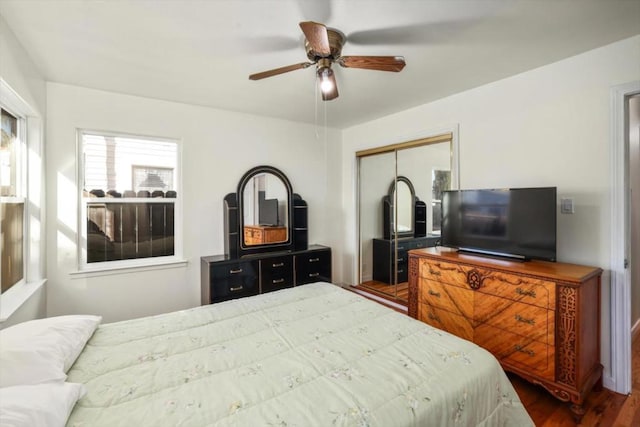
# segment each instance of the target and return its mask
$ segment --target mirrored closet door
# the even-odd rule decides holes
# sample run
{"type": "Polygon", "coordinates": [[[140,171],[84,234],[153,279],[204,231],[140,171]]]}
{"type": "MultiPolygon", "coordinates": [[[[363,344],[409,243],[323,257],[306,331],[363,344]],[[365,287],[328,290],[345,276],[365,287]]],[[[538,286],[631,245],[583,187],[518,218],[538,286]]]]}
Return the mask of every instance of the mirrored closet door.
{"type": "Polygon", "coordinates": [[[440,204],[442,190],[454,189],[457,184],[457,175],[452,134],[448,133],[424,139],[363,151],[356,153],[358,162],[359,252],[359,286],[374,293],[406,303],[408,292],[408,251],[435,245],[439,239],[441,215],[440,204]]]}

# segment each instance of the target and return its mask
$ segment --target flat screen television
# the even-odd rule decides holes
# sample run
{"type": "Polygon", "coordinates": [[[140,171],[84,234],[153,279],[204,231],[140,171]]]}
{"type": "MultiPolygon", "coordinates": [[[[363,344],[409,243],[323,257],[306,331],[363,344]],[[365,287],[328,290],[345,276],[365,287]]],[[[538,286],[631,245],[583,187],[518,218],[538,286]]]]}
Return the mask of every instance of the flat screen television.
{"type": "Polygon", "coordinates": [[[273,198],[271,199],[264,199],[260,200],[259,205],[259,224],[262,226],[279,226],[279,204],[278,199],[273,198]]]}
{"type": "Polygon", "coordinates": [[[444,192],[442,200],[442,214],[441,245],[465,251],[516,258],[524,260],[533,259],[556,261],[556,218],[557,214],[556,195],[556,187],[531,188],[454,190],[444,192]]]}

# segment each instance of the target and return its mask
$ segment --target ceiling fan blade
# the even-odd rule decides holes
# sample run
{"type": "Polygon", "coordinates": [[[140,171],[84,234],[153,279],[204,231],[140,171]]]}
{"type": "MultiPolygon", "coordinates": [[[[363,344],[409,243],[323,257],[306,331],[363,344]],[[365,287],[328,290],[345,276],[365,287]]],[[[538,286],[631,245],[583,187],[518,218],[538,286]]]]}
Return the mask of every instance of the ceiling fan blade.
{"type": "Polygon", "coordinates": [[[452,40],[461,33],[468,31],[481,21],[478,19],[459,19],[457,20],[443,20],[436,22],[429,22],[376,29],[356,31],[348,34],[347,37],[349,44],[360,45],[418,45],[440,43],[452,40]]]}
{"type": "Polygon", "coordinates": [[[404,58],[401,56],[345,56],[338,58],[337,62],[343,67],[348,68],[357,68],[381,71],[400,72],[406,65],[404,58]]]}
{"type": "Polygon", "coordinates": [[[278,68],[258,73],[250,75],[249,78],[251,80],[259,80],[265,78],[270,77],[281,74],[300,69],[306,68],[314,64],[310,62],[305,62],[278,68]]]}
{"type": "Polygon", "coordinates": [[[306,21],[299,24],[306,38],[310,45],[317,54],[321,56],[328,56],[331,54],[329,41],[326,27],[322,24],[310,21],[306,21]]]}
{"type": "Polygon", "coordinates": [[[332,86],[330,90],[326,92],[322,90],[321,91],[323,101],[327,101],[332,100],[338,97],[339,96],[335,77],[335,73],[331,73],[327,78],[332,84],[332,86]]]}

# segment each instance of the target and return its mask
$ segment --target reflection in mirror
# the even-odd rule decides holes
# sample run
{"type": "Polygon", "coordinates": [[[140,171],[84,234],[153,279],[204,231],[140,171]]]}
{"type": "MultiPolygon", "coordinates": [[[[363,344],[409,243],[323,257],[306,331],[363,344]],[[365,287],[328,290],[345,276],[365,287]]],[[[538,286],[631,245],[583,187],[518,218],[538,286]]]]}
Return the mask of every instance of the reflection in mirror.
{"type": "Polygon", "coordinates": [[[452,134],[444,134],[423,140],[423,144],[412,141],[357,153],[358,164],[359,258],[359,277],[358,284],[368,291],[400,303],[406,303],[408,295],[408,255],[410,250],[435,245],[439,238],[441,217],[440,210],[440,196],[443,190],[452,188],[457,171],[452,171],[456,166],[452,134]],[[382,200],[385,209],[380,209],[382,200]]]}
{"type": "Polygon", "coordinates": [[[448,170],[438,170],[434,169],[432,175],[432,234],[436,235],[440,235],[441,230],[442,212],[442,195],[443,191],[451,189],[451,172],[448,170]]]}
{"type": "Polygon", "coordinates": [[[288,225],[289,219],[288,192],[285,184],[279,177],[271,173],[265,172],[252,176],[244,187],[242,197],[243,202],[244,246],[286,242],[288,238],[288,225]]]}
{"type": "Polygon", "coordinates": [[[395,205],[394,216],[397,220],[394,221],[395,229],[396,233],[412,232],[413,230],[412,194],[406,182],[398,180],[396,190],[395,205]]]}
{"type": "Polygon", "coordinates": [[[439,235],[439,225],[441,218],[440,204],[441,191],[451,189],[451,168],[451,144],[449,141],[439,143],[420,146],[398,151],[397,160],[397,166],[398,174],[408,177],[413,185],[416,196],[426,203],[427,210],[426,221],[426,236],[439,235]]]}

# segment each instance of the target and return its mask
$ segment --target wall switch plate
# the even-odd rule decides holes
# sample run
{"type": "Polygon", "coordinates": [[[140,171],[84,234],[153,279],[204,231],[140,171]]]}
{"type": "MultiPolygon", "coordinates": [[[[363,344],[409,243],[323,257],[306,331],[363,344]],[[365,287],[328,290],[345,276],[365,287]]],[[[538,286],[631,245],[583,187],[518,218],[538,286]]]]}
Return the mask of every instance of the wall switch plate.
{"type": "Polygon", "coordinates": [[[561,204],[560,202],[561,208],[561,213],[564,214],[573,214],[574,212],[574,203],[572,198],[561,198],[561,204]]]}

